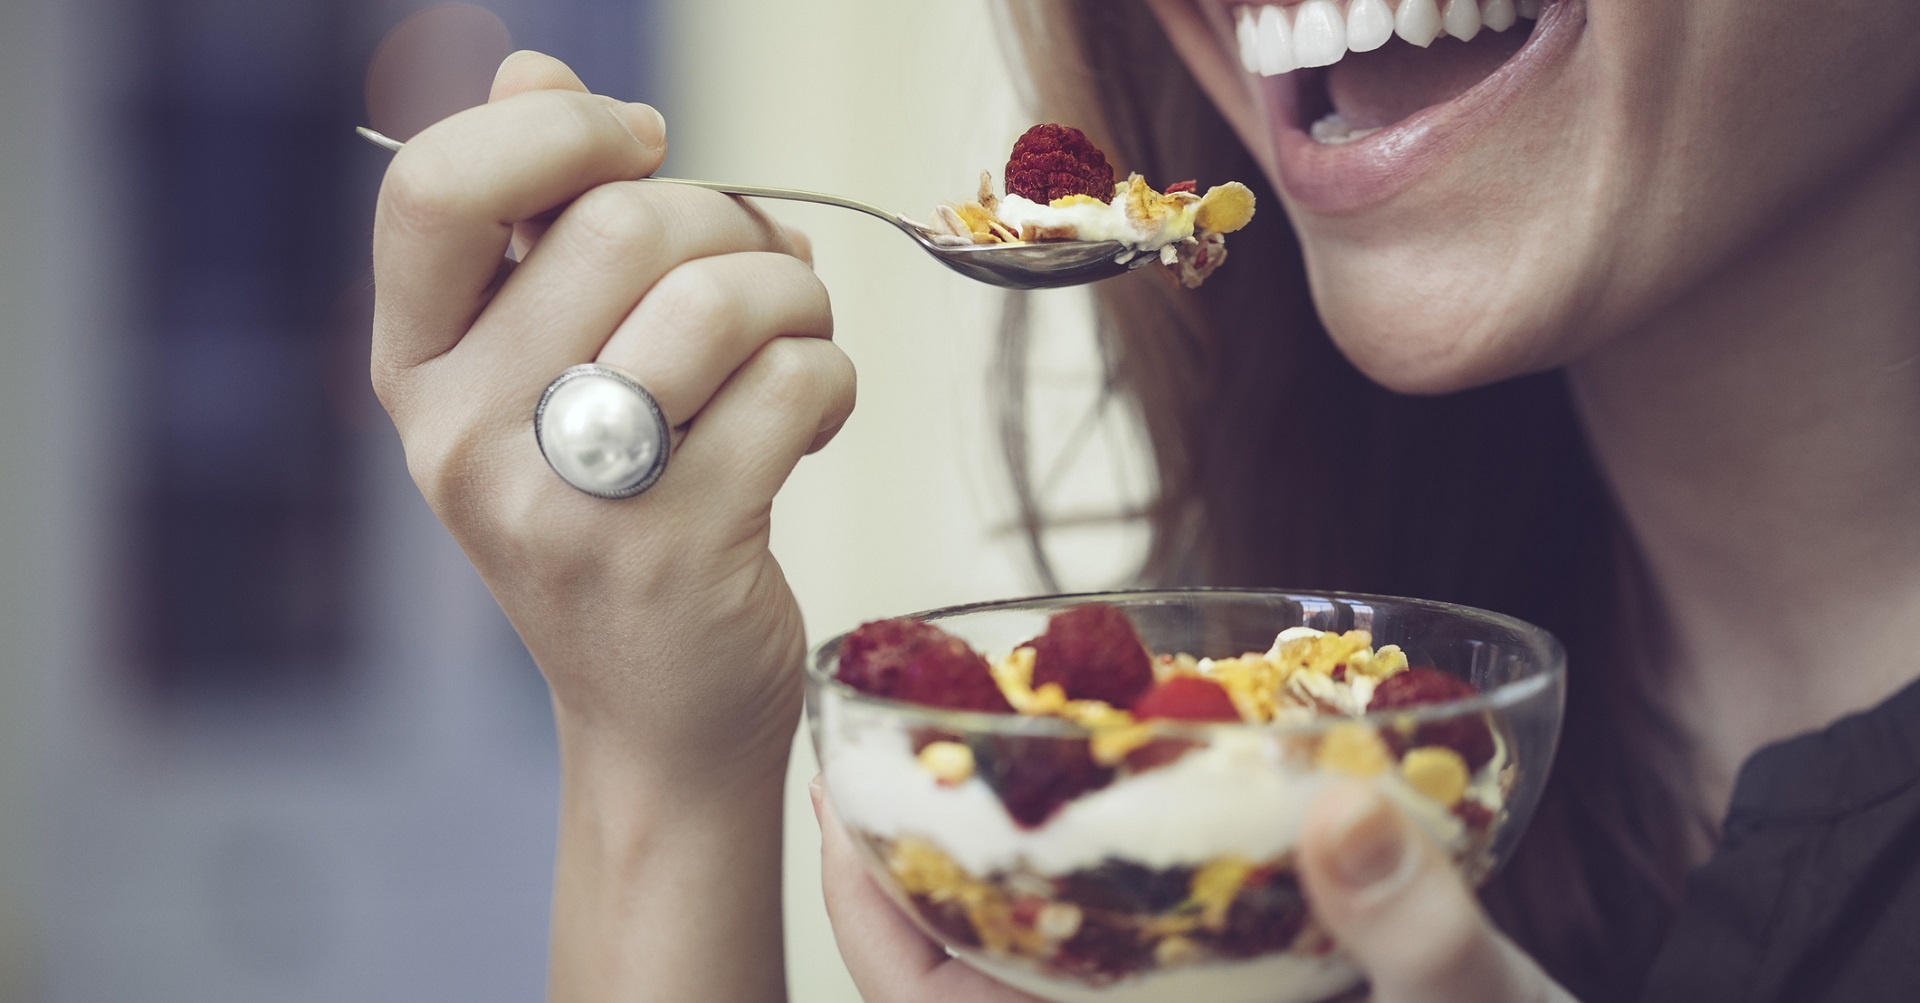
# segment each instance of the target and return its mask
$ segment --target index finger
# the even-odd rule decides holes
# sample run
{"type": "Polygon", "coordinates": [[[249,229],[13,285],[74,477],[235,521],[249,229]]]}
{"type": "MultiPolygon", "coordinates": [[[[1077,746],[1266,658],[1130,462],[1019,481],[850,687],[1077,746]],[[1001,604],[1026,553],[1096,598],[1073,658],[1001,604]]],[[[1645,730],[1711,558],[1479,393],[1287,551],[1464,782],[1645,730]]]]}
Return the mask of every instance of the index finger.
{"type": "Polygon", "coordinates": [[[653,108],[589,94],[550,90],[524,93],[460,113],[425,130],[396,155],[383,183],[375,219],[374,256],[376,291],[374,366],[390,375],[440,355],[455,344],[486,303],[515,224],[558,206],[603,183],[644,177],[657,169],[665,153],[664,122],[653,108]]]}

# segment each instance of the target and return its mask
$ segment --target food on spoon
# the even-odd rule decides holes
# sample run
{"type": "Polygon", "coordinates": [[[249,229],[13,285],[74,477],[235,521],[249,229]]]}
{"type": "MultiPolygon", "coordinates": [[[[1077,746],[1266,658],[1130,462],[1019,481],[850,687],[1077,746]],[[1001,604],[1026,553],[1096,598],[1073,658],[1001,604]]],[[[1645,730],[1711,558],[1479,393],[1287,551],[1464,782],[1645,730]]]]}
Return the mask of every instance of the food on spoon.
{"type": "Polygon", "coordinates": [[[1137,173],[1118,183],[1107,157],[1078,129],[1056,124],[1041,124],[1030,129],[1016,143],[1006,168],[1006,197],[995,195],[990,172],[983,171],[975,200],[940,205],[929,227],[936,242],[952,246],[1036,243],[1059,241],[1114,241],[1123,245],[1122,262],[1153,253],[1189,288],[1197,287],[1226,260],[1225,235],[1245,227],[1255,212],[1255,196],[1245,185],[1232,181],[1199,194],[1192,180],[1170,185],[1165,192],[1156,191],[1137,173]]]}
{"type": "Polygon", "coordinates": [[[1035,725],[991,728],[953,724],[861,731],[829,757],[824,769],[844,821],[884,864],[896,889],[927,925],[995,977],[1047,998],[1127,1003],[1168,998],[1299,1002],[1324,999],[1356,984],[1360,976],[1313,919],[1294,872],[1299,826],[1313,797],[1342,777],[1372,783],[1472,872],[1488,852],[1513,778],[1502,742],[1484,713],[1425,709],[1475,696],[1473,686],[1430,667],[1414,666],[1397,646],[1374,647],[1367,631],[1282,630],[1268,649],[1220,659],[1148,652],[1131,620],[1117,607],[1094,602],[1055,613],[1040,636],[988,660],[931,625],[889,620],[859,628],[841,648],[838,679],[866,692],[950,709],[984,679],[997,689],[1003,714],[1035,725]],[[903,687],[900,651],[939,651],[937,686],[903,687]]]}

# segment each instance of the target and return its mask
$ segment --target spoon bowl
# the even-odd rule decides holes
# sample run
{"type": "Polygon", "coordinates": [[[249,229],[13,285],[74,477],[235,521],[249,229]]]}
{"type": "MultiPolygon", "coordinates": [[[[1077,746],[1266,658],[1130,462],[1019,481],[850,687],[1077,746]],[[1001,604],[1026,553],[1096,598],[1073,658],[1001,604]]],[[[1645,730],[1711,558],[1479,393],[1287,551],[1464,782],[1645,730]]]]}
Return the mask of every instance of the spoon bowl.
{"type": "MultiPolygon", "coordinates": [[[[1004,288],[1021,290],[1069,287],[1113,278],[1157,259],[1155,255],[1137,252],[1116,241],[1077,241],[976,245],[952,245],[938,242],[928,228],[908,218],[862,202],[818,192],[673,178],[655,177],[644,181],[698,187],[730,195],[828,205],[864,213],[888,222],[912,238],[923,250],[951,269],[971,279],[1004,288]]],[[[357,126],[356,131],[364,140],[391,152],[398,152],[405,144],[369,128],[357,126]]]]}

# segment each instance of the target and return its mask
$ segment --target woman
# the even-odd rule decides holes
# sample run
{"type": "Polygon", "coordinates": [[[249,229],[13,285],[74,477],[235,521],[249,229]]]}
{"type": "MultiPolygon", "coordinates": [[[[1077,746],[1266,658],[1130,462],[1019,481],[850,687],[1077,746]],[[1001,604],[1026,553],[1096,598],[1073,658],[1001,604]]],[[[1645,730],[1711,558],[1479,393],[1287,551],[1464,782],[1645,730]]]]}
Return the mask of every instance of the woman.
{"type": "MultiPolygon", "coordinates": [[[[1121,164],[1159,179],[1266,177],[1293,225],[1264,245],[1242,234],[1232,264],[1197,296],[1132,279],[1101,288],[1118,379],[1143,406],[1162,471],[1155,568],[1165,577],[1356,588],[1473,602],[1539,621],[1567,639],[1575,666],[1563,759],[1523,850],[1480,906],[1418,833],[1364,790],[1338,790],[1316,805],[1301,854],[1308,894],[1385,1003],[1567,999],[1906,999],[1919,987],[1920,862],[1920,691],[1906,627],[1920,611],[1920,147],[1920,7],[1891,0],[1754,5],[1736,0],[1547,0],[1537,28],[1350,55],[1326,71],[1266,77],[1242,67],[1233,5],[1215,0],[1057,0],[1020,9],[1048,118],[1083,124],[1121,164]],[[1339,133],[1382,128],[1343,146],[1314,141],[1307,128],[1324,117],[1339,133]]],[[[803,238],[711,193],[622,183],[659,165],[665,126],[651,109],[592,96],[555,60],[519,53],[501,68],[492,102],[428,129],[395,160],[379,203],[374,374],[423,492],[478,566],[552,683],[565,772],[552,953],[553,998],[780,999],[777,797],[798,705],[801,621],[766,544],[768,504],[789,470],[846,420],[855,388],[803,238]],[[683,434],[666,477],[640,498],[604,502],[562,484],[539,458],[525,416],[556,373],[593,359],[634,374],[683,434]]],[[[873,1001],[1024,999],[943,958],[867,883],[832,817],[824,818],[828,902],[849,968],[873,1001]]]]}

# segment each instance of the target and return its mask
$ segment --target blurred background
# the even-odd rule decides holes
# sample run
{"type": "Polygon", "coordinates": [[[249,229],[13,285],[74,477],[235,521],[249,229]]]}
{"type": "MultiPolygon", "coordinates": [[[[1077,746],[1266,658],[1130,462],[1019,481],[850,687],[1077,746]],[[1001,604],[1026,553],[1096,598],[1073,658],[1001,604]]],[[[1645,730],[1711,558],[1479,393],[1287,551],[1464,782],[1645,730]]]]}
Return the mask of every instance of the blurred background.
{"type": "MultiPolygon", "coordinates": [[[[670,120],[669,173],[839,192],[920,215],[940,199],[967,197],[1026,125],[989,0],[928,4],[846,0],[512,0],[436,5],[388,0],[8,0],[0,5],[0,1002],[536,1000],[543,980],[557,769],[544,687],[509,625],[409,482],[394,433],[367,386],[370,215],[386,156],[351,135],[365,121],[400,137],[484,97],[494,66],[512,48],[538,48],[567,59],[594,90],[658,104],[670,120]]],[[[1003,296],[946,272],[878,222],[812,206],[771,209],[813,234],[844,346],[861,370],[861,407],[836,444],[804,464],[777,505],[774,544],[817,637],[881,615],[1037,590],[1012,512],[995,433],[995,321],[1003,296]]],[[[1123,413],[1099,408],[1101,375],[1083,297],[1070,291],[1036,297],[1035,463],[1052,508],[1072,514],[1122,511],[1149,486],[1137,436],[1123,413]]],[[[793,998],[808,1003],[857,1000],[833,949],[817,892],[817,838],[802,787],[815,768],[802,746],[789,784],[787,909],[793,998]]],[[[1123,582],[1145,549],[1138,526],[1098,519],[1049,539],[1068,586],[1123,582]]]]}

